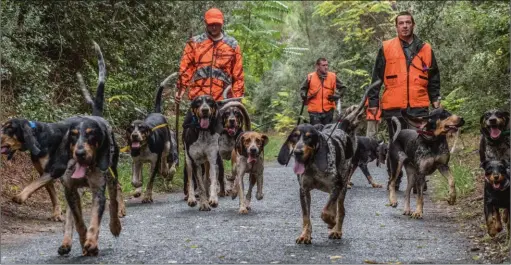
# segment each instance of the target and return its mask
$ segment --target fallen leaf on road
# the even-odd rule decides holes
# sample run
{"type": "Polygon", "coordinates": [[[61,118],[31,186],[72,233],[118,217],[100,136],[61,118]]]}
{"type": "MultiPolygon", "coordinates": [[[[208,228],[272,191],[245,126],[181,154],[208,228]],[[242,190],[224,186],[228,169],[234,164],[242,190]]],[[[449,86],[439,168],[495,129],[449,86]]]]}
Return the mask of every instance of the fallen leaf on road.
{"type": "Polygon", "coordinates": [[[364,260],[364,263],[369,264],[378,264],[378,262],[371,260],[364,260]]]}
{"type": "Polygon", "coordinates": [[[477,261],[478,260],[480,259],[480,256],[476,255],[477,256],[473,256],[472,259],[477,261]]]}
{"type": "Polygon", "coordinates": [[[341,256],[330,256],[330,259],[333,260],[341,259],[343,257],[341,256]]]}
{"type": "Polygon", "coordinates": [[[189,247],[193,249],[195,249],[199,247],[197,245],[193,245],[189,247]]]}

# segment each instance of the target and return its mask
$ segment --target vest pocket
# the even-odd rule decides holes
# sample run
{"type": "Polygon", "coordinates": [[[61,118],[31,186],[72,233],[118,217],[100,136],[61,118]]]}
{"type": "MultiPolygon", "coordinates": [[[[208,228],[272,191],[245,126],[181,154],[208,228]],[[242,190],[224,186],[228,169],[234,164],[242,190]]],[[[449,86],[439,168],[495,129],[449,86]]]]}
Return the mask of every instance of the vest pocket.
{"type": "Polygon", "coordinates": [[[389,76],[385,76],[385,81],[384,83],[388,86],[392,86],[397,84],[397,75],[387,75],[389,76]]]}

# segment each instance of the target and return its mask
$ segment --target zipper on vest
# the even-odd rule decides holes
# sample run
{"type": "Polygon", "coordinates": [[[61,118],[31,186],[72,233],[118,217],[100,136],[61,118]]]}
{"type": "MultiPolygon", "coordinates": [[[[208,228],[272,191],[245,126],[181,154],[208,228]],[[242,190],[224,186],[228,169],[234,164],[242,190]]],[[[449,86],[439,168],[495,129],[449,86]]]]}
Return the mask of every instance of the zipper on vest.
{"type": "MultiPolygon", "coordinates": [[[[212,61],[211,63],[209,79],[210,77],[210,95],[213,96],[212,90],[213,82],[212,73],[215,60],[216,56],[215,55],[215,51],[217,42],[213,41],[212,61]]],[[[217,100],[215,99],[214,99],[215,101],[217,100]]]]}

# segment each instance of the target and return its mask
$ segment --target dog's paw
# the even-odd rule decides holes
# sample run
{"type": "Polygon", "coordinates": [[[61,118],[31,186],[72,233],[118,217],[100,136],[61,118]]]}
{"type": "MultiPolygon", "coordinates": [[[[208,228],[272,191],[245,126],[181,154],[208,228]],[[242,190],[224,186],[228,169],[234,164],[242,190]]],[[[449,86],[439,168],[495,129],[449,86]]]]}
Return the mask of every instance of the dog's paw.
{"type": "Polygon", "coordinates": [[[208,203],[201,203],[199,207],[199,211],[211,211],[211,208],[208,203]]]}
{"type": "Polygon", "coordinates": [[[448,199],[447,201],[449,205],[454,205],[456,202],[456,195],[452,196],[452,194],[448,199]]]}
{"type": "Polygon", "coordinates": [[[262,193],[257,193],[256,196],[257,201],[258,200],[262,200],[264,196],[264,194],[262,193]]]}
{"type": "Polygon", "coordinates": [[[227,196],[227,192],[225,191],[219,191],[217,195],[219,196],[217,197],[223,197],[227,196]]]}
{"type": "Polygon", "coordinates": [[[118,218],[111,218],[109,223],[109,227],[111,232],[114,237],[118,237],[120,235],[122,228],[120,221],[118,218]]]}
{"type": "Polygon", "coordinates": [[[410,217],[413,219],[422,219],[423,214],[421,213],[423,212],[419,212],[415,211],[417,212],[412,213],[410,217]]]}
{"type": "Polygon", "coordinates": [[[240,207],[239,210],[239,214],[248,214],[248,209],[245,207],[240,207]]]}
{"type": "Polygon", "coordinates": [[[341,239],[342,237],[342,232],[340,231],[330,231],[328,237],[330,239],[341,239]]]}
{"type": "Polygon", "coordinates": [[[347,188],[350,189],[352,189],[352,185],[348,184],[347,183],[347,188]]]}
{"type": "Polygon", "coordinates": [[[304,234],[302,233],[296,240],[296,244],[310,244],[312,243],[312,239],[310,234],[304,234]]]}
{"type": "Polygon", "coordinates": [[[99,252],[98,246],[96,241],[88,239],[85,243],[83,247],[82,252],[83,256],[97,256],[99,252]]]}
{"type": "Polygon", "coordinates": [[[59,213],[57,213],[59,214],[55,213],[50,217],[49,216],[48,220],[57,222],[61,222],[65,220],[64,219],[63,216],[59,213]]]}
{"type": "Polygon", "coordinates": [[[371,184],[373,188],[382,188],[383,187],[382,184],[374,183],[371,184]]]}
{"type": "Polygon", "coordinates": [[[211,200],[210,198],[208,202],[211,207],[215,208],[217,207],[219,203],[217,198],[212,198],[211,200]]]}
{"type": "Polygon", "coordinates": [[[25,202],[26,198],[21,197],[23,196],[17,195],[12,197],[12,201],[19,204],[23,204],[25,202]]]}
{"type": "Polygon", "coordinates": [[[147,195],[142,199],[142,203],[153,203],[153,201],[152,197],[153,196],[147,195]]]}
{"type": "Polygon", "coordinates": [[[404,210],[403,213],[403,215],[409,216],[413,213],[412,212],[409,208],[408,210],[404,210]]]}
{"type": "Polygon", "coordinates": [[[119,207],[118,213],[118,217],[120,218],[124,218],[122,217],[126,216],[126,207],[124,205],[121,207],[119,207]]]}
{"type": "Polygon", "coordinates": [[[62,256],[63,255],[64,255],[68,254],[71,250],[71,245],[61,245],[58,250],[58,254],[62,256]]]}
{"type": "Polygon", "coordinates": [[[196,201],[195,197],[188,197],[187,199],[187,203],[189,207],[195,207],[197,205],[197,201],[196,201]]]}
{"type": "Polygon", "coordinates": [[[389,207],[390,205],[391,207],[396,208],[398,206],[398,202],[396,201],[392,201],[389,203],[389,207]]]}
{"type": "Polygon", "coordinates": [[[133,196],[135,198],[137,198],[141,196],[141,192],[138,192],[138,191],[134,193],[133,196]]]}

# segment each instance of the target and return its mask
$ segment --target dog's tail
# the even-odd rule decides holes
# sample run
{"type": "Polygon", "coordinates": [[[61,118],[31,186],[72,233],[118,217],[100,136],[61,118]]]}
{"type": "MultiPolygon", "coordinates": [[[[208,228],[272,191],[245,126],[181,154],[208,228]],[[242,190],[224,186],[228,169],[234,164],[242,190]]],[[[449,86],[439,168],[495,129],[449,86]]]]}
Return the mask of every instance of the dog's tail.
{"type": "Polygon", "coordinates": [[[395,123],[396,127],[396,128],[392,141],[393,143],[397,138],[397,137],[401,130],[401,124],[398,118],[394,116],[390,119],[395,123]]]}
{"type": "Polygon", "coordinates": [[[251,131],[251,122],[250,117],[247,110],[244,105],[240,102],[236,101],[232,101],[227,103],[218,111],[221,113],[226,109],[230,107],[237,107],[242,111],[244,118],[244,123],[245,131],[251,131]]]}
{"type": "Polygon", "coordinates": [[[161,109],[162,95],[163,91],[170,79],[175,78],[173,77],[177,76],[178,72],[175,72],[168,76],[165,80],[161,82],[156,95],[155,105],[154,112],[157,113],[161,113],[161,109]]]}
{"type": "Polygon", "coordinates": [[[104,98],[104,91],[105,83],[106,69],[104,59],[101,50],[99,46],[96,42],[92,42],[94,43],[94,47],[98,57],[99,76],[98,77],[98,85],[96,93],[96,96],[93,100],[84,82],[82,75],[80,73],[76,73],[80,88],[85,99],[87,104],[91,105],[92,109],[93,109],[92,114],[94,116],[102,116],[103,112],[104,98]]]}
{"type": "Polygon", "coordinates": [[[95,41],[94,43],[94,47],[97,54],[98,60],[99,73],[98,76],[98,85],[96,93],[96,96],[94,100],[92,116],[101,116],[103,115],[104,103],[104,92],[105,84],[106,68],[103,56],[101,50],[99,46],[95,41]]]}
{"type": "Polygon", "coordinates": [[[373,83],[366,88],[365,90],[362,98],[358,105],[349,113],[345,113],[346,115],[341,119],[345,120],[349,120],[347,121],[353,122],[356,118],[357,117],[363,113],[365,102],[370,90],[380,85],[382,81],[378,79],[378,80],[373,83]]]}

